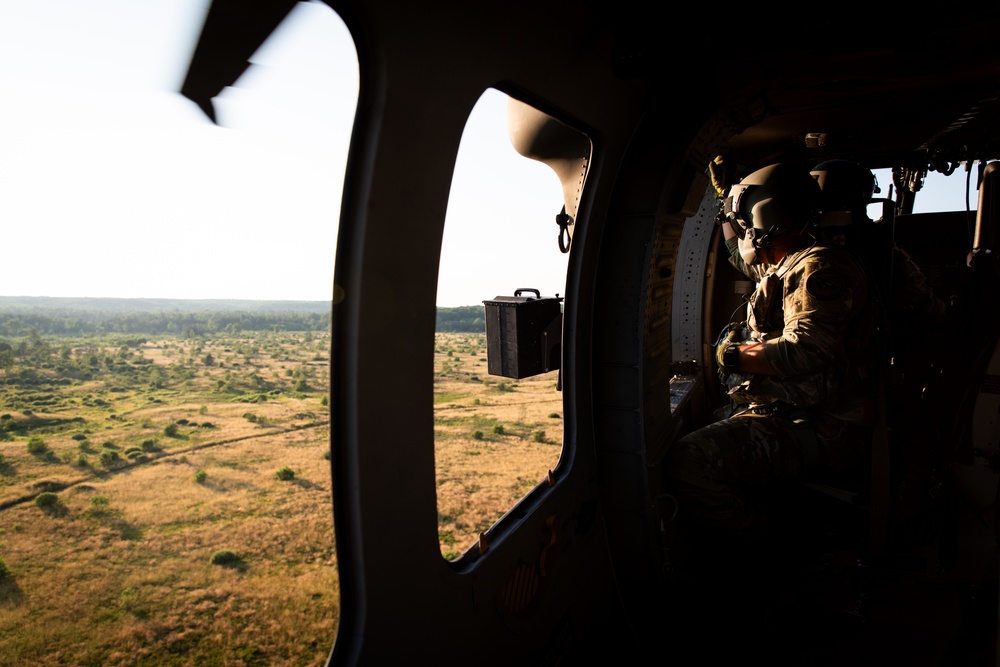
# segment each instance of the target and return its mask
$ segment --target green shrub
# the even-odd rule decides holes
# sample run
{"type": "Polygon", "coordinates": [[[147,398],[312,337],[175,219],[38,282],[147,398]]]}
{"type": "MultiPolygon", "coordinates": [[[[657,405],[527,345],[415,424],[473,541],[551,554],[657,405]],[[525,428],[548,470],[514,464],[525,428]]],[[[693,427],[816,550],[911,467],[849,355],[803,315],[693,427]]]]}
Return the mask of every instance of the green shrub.
{"type": "Polygon", "coordinates": [[[240,557],[234,552],[228,549],[216,550],[211,556],[210,562],[215,565],[230,566],[239,564],[241,561],[240,557]]]}
{"type": "Polygon", "coordinates": [[[285,466],[277,470],[275,474],[276,478],[283,481],[287,481],[292,479],[295,477],[295,473],[289,466],[285,466]]]}
{"type": "Polygon", "coordinates": [[[141,449],[146,452],[152,452],[158,449],[156,441],[152,439],[146,439],[141,444],[141,449]]]}
{"type": "Polygon", "coordinates": [[[109,498],[105,495],[99,494],[91,497],[90,500],[90,507],[88,511],[90,515],[97,516],[103,515],[108,511],[110,504],[109,498]]]}
{"type": "Polygon", "coordinates": [[[72,439],[78,441],[82,441],[87,440],[87,436],[85,434],[77,433],[72,436],[72,439]]]}
{"type": "Polygon", "coordinates": [[[6,581],[12,578],[12,574],[6,564],[2,558],[0,558],[0,582],[6,581]]]}
{"type": "Polygon", "coordinates": [[[478,430],[476,430],[471,433],[473,439],[478,440],[482,440],[484,435],[482,431],[478,430]]]}
{"type": "Polygon", "coordinates": [[[27,442],[27,448],[29,453],[34,454],[42,454],[46,452],[48,448],[43,439],[39,436],[31,436],[27,442]]]}
{"type": "Polygon", "coordinates": [[[175,422],[167,425],[164,429],[164,434],[168,437],[176,437],[178,434],[178,426],[175,422]]]}
{"type": "Polygon", "coordinates": [[[36,506],[43,508],[50,508],[59,504],[59,499],[57,494],[53,492],[41,492],[35,499],[36,506]]]}
{"type": "Polygon", "coordinates": [[[112,450],[103,450],[100,455],[100,464],[106,468],[111,467],[120,461],[121,459],[117,451],[112,450]]]}
{"type": "Polygon", "coordinates": [[[495,434],[500,435],[504,434],[504,426],[501,424],[495,424],[492,428],[492,432],[495,434]]]}
{"type": "Polygon", "coordinates": [[[207,473],[204,469],[200,469],[195,472],[194,477],[195,482],[200,484],[204,483],[207,478],[207,473]]]}
{"type": "Polygon", "coordinates": [[[546,435],[545,431],[536,431],[532,434],[532,438],[534,442],[542,443],[546,442],[546,435]]]}

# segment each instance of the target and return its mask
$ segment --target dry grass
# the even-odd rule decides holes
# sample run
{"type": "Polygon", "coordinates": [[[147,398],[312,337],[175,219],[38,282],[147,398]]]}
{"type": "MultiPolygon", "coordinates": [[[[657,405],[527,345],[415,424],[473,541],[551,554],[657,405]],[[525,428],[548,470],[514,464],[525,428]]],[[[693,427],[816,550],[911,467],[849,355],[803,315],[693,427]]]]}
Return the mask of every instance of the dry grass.
{"type": "Polygon", "coordinates": [[[339,602],[332,533],[328,463],[321,456],[329,435],[321,430],[296,432],[294,444],[287,435],[249,440],[137,467],[101,481],[79,485],[60,494],[62,510],[46,514],[29,502],[0,514],[4,557],[17,576],[0,611],[0,627],[19,630],[1,641],[0,660],[3,664],[86,664],[115,665],[154,664],[255,664],[286,665],[323,664],[335,633],[339,602]],[[229,548],[242,560],[235,569],[210,564],[212,553],[229,548]],[[280,482],[272,473],[286,464],[297,472],[294,481],[280,482]],[[194,471],[206,470],[205,483],[194,482],[194,471]],[[106,507],[95,506],[91,501],[100,495],[109,501],[106,507]],[[7,662],[3,656],[20,656],[17,662],[7,662]]]}
{"type": "MultiPolygon", "coordinates": [[[[262,341],[247,337],[196,344],[177,340],[148,342],[132,356],[163,369],[164,381],[155,387],[121,383],[113,377],[43,389],[0,389],[1,410],[32,428],[45,441],[46,453],[29,454],[26,436],[0,442],[0,557],[8,570],[0,569],[0,666],[47,665],[324,665],[335,637],[339,613],[339,589],[332,527],[328,412],[322,401],[328,381],[325,340],[285,333],[262,341]],[[29,499],[46,490],[56,491],[59,503],[44,510],[29,499]],[[117,451],[125,466],[102,467],[100,451],[117,451]],[[236,559],[226,565],[212,564],[213,553],[230,549],[236,559]],[[156,448],[132,459],[124,453],[152,440],[156,448]],[[238,402],[262,390],[277,389],[261,402],[238,402]],[[283,482],[274,473],[287,466],[295,477],[283,482]],[[295,381],[308,376],[308,391],[294,391],[295,381]],[[214,356],[215,365],[203,365],[205,354],[214,356]],[[222,384],[243,393],[221,393],[222,384]]],[[[556,373],[518,381],[488,376],[483,335],[438,334],[434,391],[441,551],[448,558],[457,556],[556,465],[562,437],[561,396],[555,389],[556,373]]]]}
{"type": "Polygon", "coordinates": [[[339,611],[339,591],[332,528],[328,412],[323,404],[329,377],[326,362],[314,360],[328,344],[301,334],[268,335],[264,342],[244,337],[198,343],[178,340],[150,342],[130,352],[129,362],[139,369],[158,368],[159,386],[112,374],[77,383],[26,388],[7,385],[2,401],[11,416],[44,440],[45,452],[30,454],[24,436],[0,443],[0,507],[0,555],[11,574],[0,585],[0,665],[324,665],[335,635],[339,611]],[[45,490],[58,491],[59,503],[45,511],[32,502],[15,502],[45,490]],[[230,549],[238,559],[226,566],[211,564],[213,553],[230,549]],[[100,453],[117,452],[119,464],[101,465],[100,453]],[[274,473],[285,466],[295,471],[293,480],[280,481],[274,473]],[[309,390],[295,391],[295,382],[308,377],[309,390]],[[156,444],[139,455],[134,451],[148,441],[156,444]]]}
{"type": "Polygon", "coordinates": [[[561,393],[556,390],[558,371],[518,380],[488,375],[485,335],[438,334],[435,367],[435,431],[439,535],[443,554],[449,558],[457,557],[532,488],[543,481],[556,464],[561,451],[563,427],[561,393]]]}

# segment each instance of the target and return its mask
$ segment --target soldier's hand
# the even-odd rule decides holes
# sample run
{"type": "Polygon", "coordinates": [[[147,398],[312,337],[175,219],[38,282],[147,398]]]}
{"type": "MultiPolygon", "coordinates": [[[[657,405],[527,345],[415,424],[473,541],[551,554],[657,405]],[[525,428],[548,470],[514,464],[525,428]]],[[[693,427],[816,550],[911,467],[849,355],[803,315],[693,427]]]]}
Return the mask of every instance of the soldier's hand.
{"type": "Polygon", "coordinates": [[[732,352],[730,352],[730,358],[726,357],[727,348],[737,345],[741,342],[740,327],[736,326],[731,326],[722,338],[721,337],[716,346],[715,353],[716,361],[719,368],[724,368],[730,370],[735,370],[732,360],[732,352]]]}
{"type": "Polygon", "coordinates": [[[712,184],[715,191],[715,198],[719,200],[725,199],[729,189],[734,180],[732,170],[729,164],[722,155],[717,155],[709,164],[709,171],[712,184]]]}

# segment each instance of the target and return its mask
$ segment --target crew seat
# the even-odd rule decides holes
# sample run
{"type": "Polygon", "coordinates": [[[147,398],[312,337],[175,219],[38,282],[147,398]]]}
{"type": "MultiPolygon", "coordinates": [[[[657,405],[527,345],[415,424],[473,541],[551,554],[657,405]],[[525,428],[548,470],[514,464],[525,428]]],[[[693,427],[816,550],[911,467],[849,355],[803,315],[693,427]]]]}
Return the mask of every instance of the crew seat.
{"type": "MultiPolygon", "coordinates": [[[[893,216],[886,205],[887,213],[877,223],[866,219],[845,227],[821,228],[828,236],[852,249],[869,268],[878,290],[877,306],[882,317],[882,365],[880,369],[878,417],[872,439],[871,458],[865,469],[843,479],[806,481],[802,484],[834,504],[831,514],[838,515],[835,504],[852,508],[847,517],[859,537],[866,531],[865,554],[875,559],[885,553],[890,513],[899,514],[898,500],[907,494],[920,494],[934,470],[938,407],[927,403],[937,391],[944,362],[941,345],[951,304],[964,302],[969,291],[966,260],[972,241],[972,226],[967,221],[976,217],[964,211],[893,216]],[[938,301],[926,293],[927,286],[938,301]]],[[[843,526],[844,515],[839,517],[837,526],[843,526]]]]}
{"type": "MultiPolygon", "coordinates": [[[[869,521],[869,555],[879,555],[889,540],[893,548],[927,534],[927,516],[953,516],[958,498],[978,495],[961,477],[981,457],[983,444],[974,437],[985,429],[974,421],[983,418],[982,397],[996,371],[988,372],[1000,341],[1000,273],[995,252],[1000,233],[1000,163],[991,163],[983,169],[978,210],[905,214],[880,222],[884,236],[918,266],[927,284],[945,307],[934,318],[921,308],[900,307],[899,300],[906,301],[902,257],[896,256],[888,268],[892,287],[885,287],[887,317],[885,324],[884,430],[874,432],[871,476],[855,488],[812,484],[814,488],[863,510],[869,521]]],[[[941,563],[947,566],[957,555],[945,540],[939,546],[941,563]]],[[[991,443],[992,448],[1000,450],[1000,443],[991,443]]]]}

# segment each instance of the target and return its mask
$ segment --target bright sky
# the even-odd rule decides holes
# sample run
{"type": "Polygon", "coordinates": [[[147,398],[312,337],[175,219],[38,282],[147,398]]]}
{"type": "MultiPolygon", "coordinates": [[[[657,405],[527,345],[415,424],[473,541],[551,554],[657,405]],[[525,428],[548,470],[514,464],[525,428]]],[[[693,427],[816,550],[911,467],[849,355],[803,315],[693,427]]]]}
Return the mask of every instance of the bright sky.
{"type": "MultiPolygon", "coordinates": [[[[325,300],[330,299],[341,187],[358,86],[356,57],[350,37],[334,11],[321,3],[301,3],[255,56],[246,76],[215,100],[221,127],[213,125],[179,92],[209,1],[199,0],[0,0],[0,213],[5,247],[0,294],[11,296],[206,298],[325,300]]],[[[553,171],[514,152],[506,132],[506,96],[487,90],[467,124],[446,220],[437,305],[474,305],[521,288],[538,288],[544,297],[564,293],[566,255],[559,252],[556,216],[562,205],[562,191],[553,171]]],[[[964,176],[947,178],[949,208],[963,206],[964,176]]],[[[889,181],[880,176],[884,194],[889,181]]]]}
{"type": "MultiPolygon", "coordinates": [[[[0,218],[3,222],[5,247],[0,294],[12,296],[58,296],[326,300],[330,299],[341,187],[358,88],[355,47],[340,20],[326,4],[301,3],[253,59],[254,64],[235,86],[216,99],[220,127],[214,126],[179,92],[209,0],[0,0],[0,129],[0,218]]],[[[556,216],[562,204],[561,188],[553,171],[514,152],[506,132],[506,96],[487,90],[467,128],[446,221],[438,305],[475,305],[521,287],[537,288],[546,296],[564,292],[566,256],[558,251],[556,216]],[[476,192],[485,183],[492,192],[476,192]]]]}

